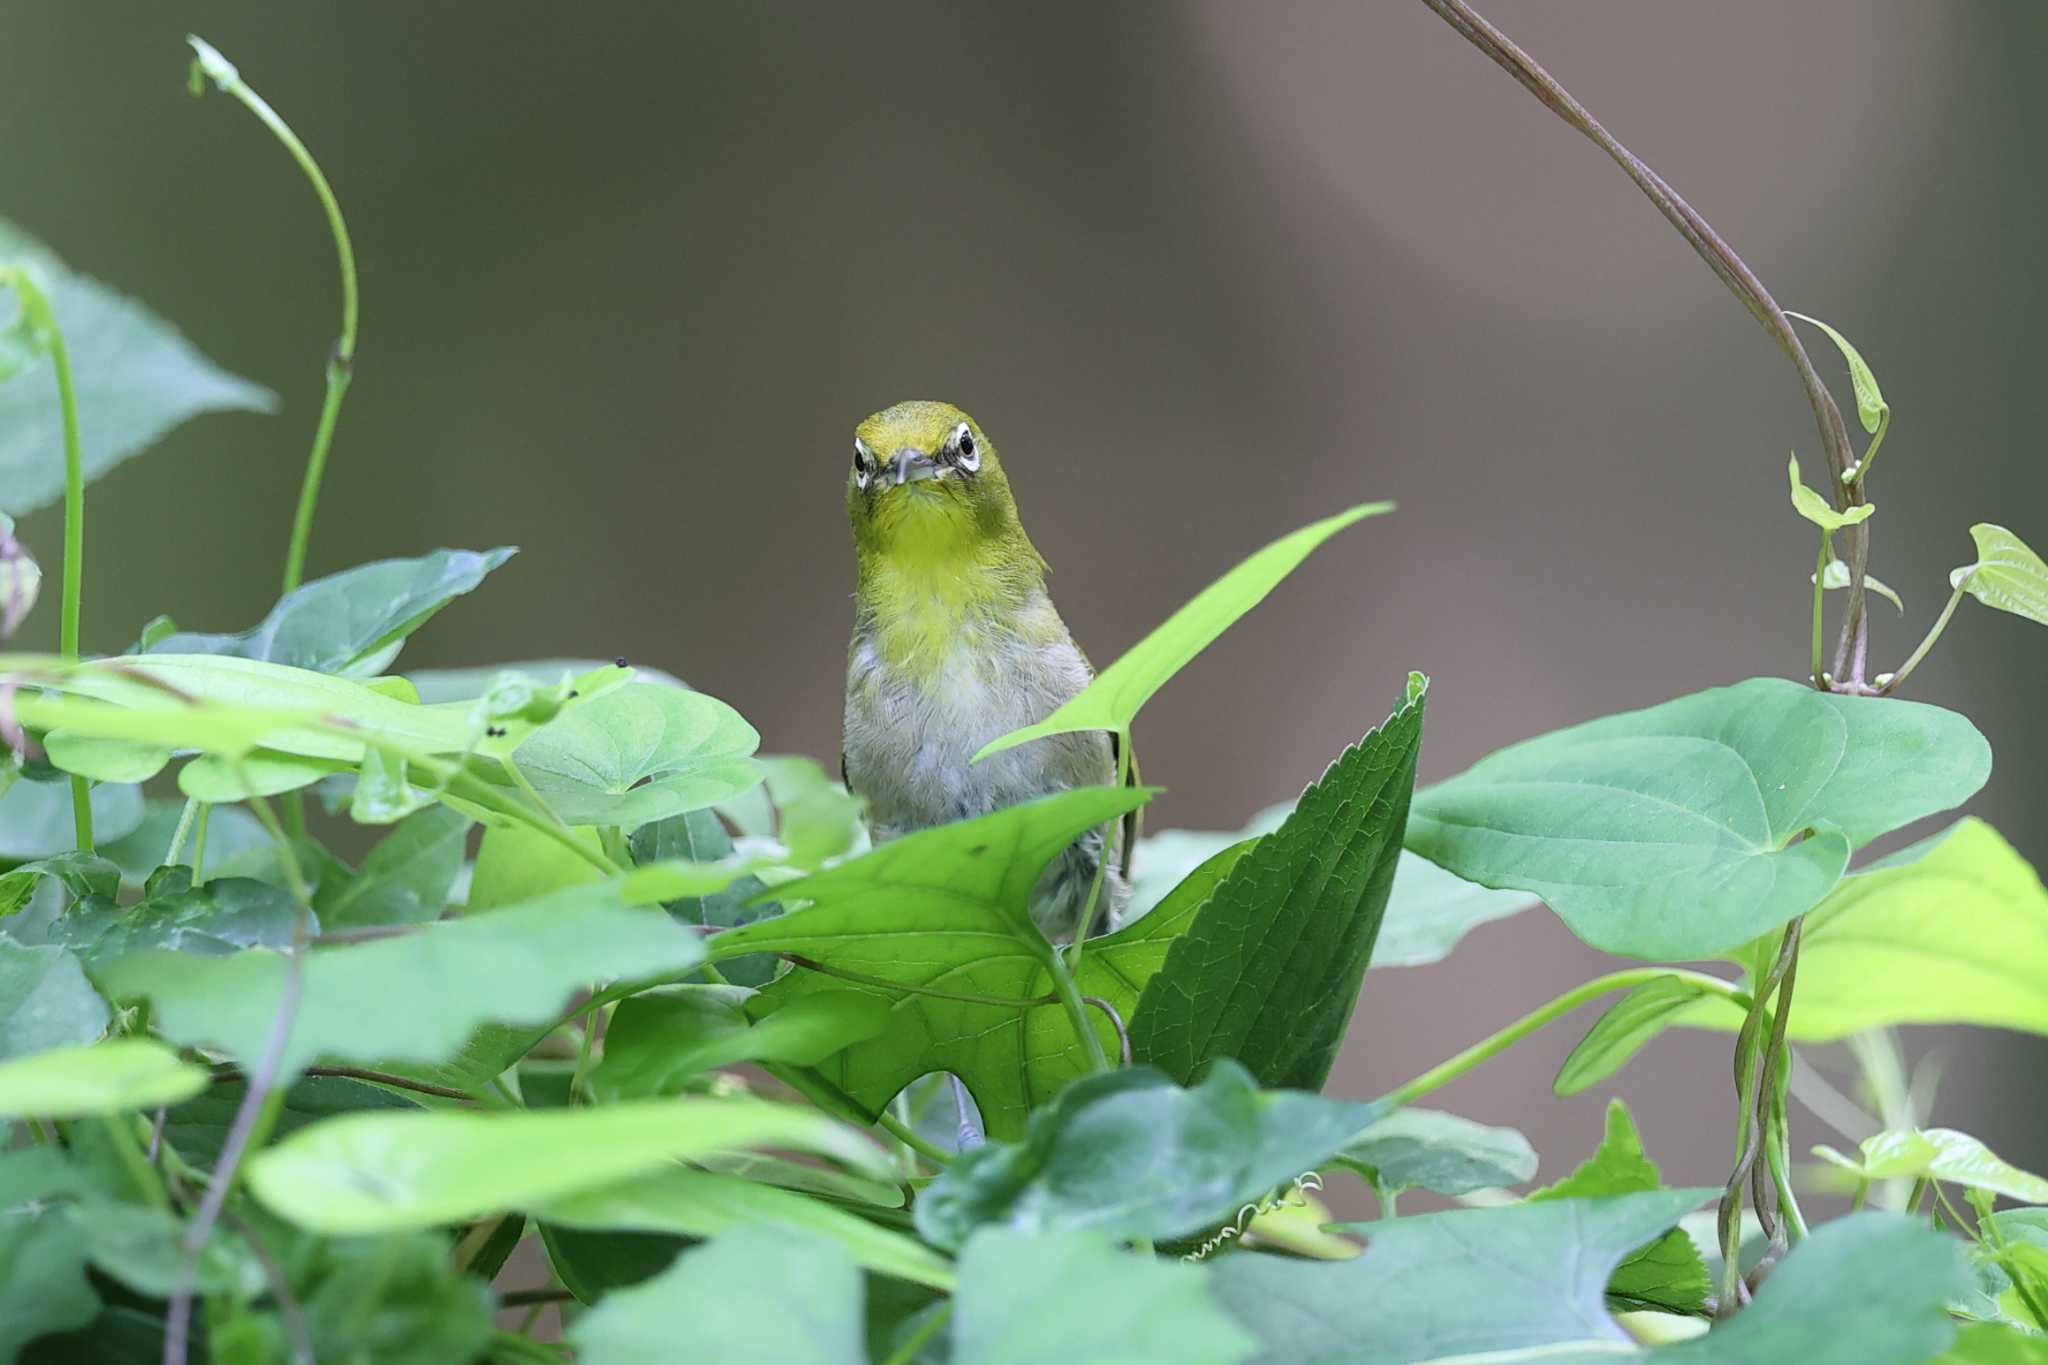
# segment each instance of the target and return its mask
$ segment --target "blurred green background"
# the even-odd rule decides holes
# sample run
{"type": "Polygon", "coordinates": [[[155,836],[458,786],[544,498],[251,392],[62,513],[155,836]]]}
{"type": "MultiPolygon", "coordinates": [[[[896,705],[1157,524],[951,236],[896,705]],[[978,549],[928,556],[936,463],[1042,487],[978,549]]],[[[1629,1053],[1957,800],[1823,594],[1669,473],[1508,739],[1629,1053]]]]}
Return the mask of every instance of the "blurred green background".
{"type": "MultiPolygon", "coordinates": [[[[281,415],[201,418],[91,491],[85,644],[118,650],[158,611],[204,631],[247,627],[271,604],[338,306],[326,228],[296,168],[232,100],[185,94],[187,29],[216,42],[312,145],[345,203],[364,273],[361,348],[312,548],[312,573],[442,545],[524,547],[482,592],[451,607],[406,654],[412,666],[615,653],[670,670],[740,706],[774,750],[834,755],[853,568],[841,499],[850,429],[863,414],[907,396],[958,401],[994,434],[1076,636],[1105,661],[1252,547],[1351,501],[1394,496],[1402,510],[1341,537],[1154,702],[1138,730],[1156,827],[1225,826],[1297,790],[1393,704],[1409,667],[1434,675],[1423,779],[1446,776],[1508,740],[1724,681],[1804,669],[1812,536],[1785,504],[1784,451],[1821,465],[1811,418],[1783,357],[1616,169],[1418,5],[1330,3],[498,5],[15,4],[0,9],[1,212],[181,326],[212,358],[279,391],[281,415]]],[[[1875,487],[1875,570],[1907,595],[1904,621],[1880,603],[1874,661],[1894,667],[1939,608],[1977,518],[2048,540],[2040,407],[2042,49],[2048,14],[2035,2],[1495,0],[1496,17],[1737,246],[1783,302],[1843,327],[1881,377],[1895,420],[1875,487]]],[[[1589,1019],[1559,1026],[1435,1098],[1475,1118],[1523,1127],[1555,1176],[1593,1146],[1607,1093],[1625,1092],[1674,1182],[1722,1179],[1733,1103],[1725,1038],[1669,1036],[1608,1087],[1566,1103],[1549,1097],[1550,1072],[1589,1019]]],[[[1479,931],[1444,965],[1372,975],[1332,1090],[1377,1094],[1604,965],[1541,912],[1479,931]]],[[[1995,745],[1998,769],[1976,806],[2038,864],[2048,859],[2048,632],[1967,605],[1912,691],[1972,715],[1995,745]]],[[[2007,1034],[1917,1030],[1910,1049],[1947,1056],[1936,1119],[1974,1130],[2020,1165],[2048,1165],[2038,1103],[2048,1044],[2007,1034]]],[[[53,509],[24,520],[22,536],[53,567],[62,535],[53,509]]],[[[20,643],[55,642],[54,588],[20,643]]],[[[1835,1137],[1800,1111],[1800,1143],[1835,1137]]]]}

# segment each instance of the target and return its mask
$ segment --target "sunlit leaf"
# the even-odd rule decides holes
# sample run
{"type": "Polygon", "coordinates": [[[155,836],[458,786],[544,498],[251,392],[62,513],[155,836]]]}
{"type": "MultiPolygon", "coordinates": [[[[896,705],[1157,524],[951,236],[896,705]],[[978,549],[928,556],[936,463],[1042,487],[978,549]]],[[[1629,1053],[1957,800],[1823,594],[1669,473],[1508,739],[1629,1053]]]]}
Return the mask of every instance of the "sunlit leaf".
{"type": "Polygon", "coordinates": [[[485,552],[441,549],[419,558],[376,561],[309,582],[282,597],[258,626],[236,634],[173,633],[152,644],[150,653],[227,655],[354,677],[371,677],[386,667],[406,637],[454,598],[471,591],[516,552],[507,546],[485,552]]]}
{"type": "Polygon", "coordinates": [[[852,1044],[877,1036],[887,1027],[889,1003],[867,992],[828,991],[796,999],[751,1024],[742,1006],[747,992],[732,987],[684,986],[663,994],[644,994],[619,1002],[606,1029],[604,1055],[591,1080],[598,1094],[629,1097],[678,1092],[690,1077],[702,1071],[746,1061],[777,1061],[810,1067],[852,1044]]]}
{"type": "Polygon", "coordinates": [[[1261,1093],[1243,1068],[1225,1059],[1214,1064],[1201,1084],[1185,1090],[1149,1067],[1118,1070],[1077,1081],[1035,1115],[1021,1143],[990,1142],[962,1153],[922,1193],[914,1206],[919,1232],[938,1246],[958,1249],[981,1226],[994,1224],[1029,1234],[1089,1230],[1124,1236],[1169,1237],[1191,1234],[1227,1220],[1235,1210],[1306,1173],[1375,1119],[1377,1106],[1288,1091],[1261,1093]]]}
{"type": "Polygon", "coordinates": [[[1453,1114],[1425,1108],[1403,1108],[1378,1119],[1344,1145],[1340,1154],[1345,1164],[1363,1168],[1361,1173],[1379,1192],[1395,1194],[1420,1187],[1440,1194],[1457,1195],[1519,1184],[1534,1177],[1539,1159],[1525,1136],[1515,1129],[1480,1124],[1453,1114]]]}
{"type": "MultiPolygon", "coordinates": [[[[140,305],[65,267],[52,252],[11,223],[0,218],[0,263],[26,264],[36,271],[65,339],[81,414],[82,461],[86,480],[95,479],[190,418],[204,412],[230,410],[271,411],[277,401],[269,391],[215,367],[171,326],[140,305]]],[[[64,489],[64,454],[56,389],[46,359],[32,363],[0,387],[0,509],[20,515],[57,500],[64,489]]]]}
{"type": "Polygon", "coordinates": [[[730,707],[704,694],[668,688],[637,686],[617,689],[583,707],[563,714],[520,746],[514,759],[539,793],[567,824],[633,827],[718,802],[760,781],[760,769],[751,757],[760,743],[757,732],[730,707]]]}
{"type": "Polygon", "coordinates": [[[1813,907],[1839,881],[1851,848],[1916,819],[1956,805],[1979,789],[1990,771],[1989,745],[1964,717],[1935,707],[1894,700],[1826,694],[1783,679],[1756,679],[1551,733],[1501,750],[1456,778],[1415,794],[1407,845],[1467,880],[1538,894],[1585,942],[1607,951],[1656,960],[1690,960],[1727,951],[1813,907]]]}
{"type": "Polygon", "coordinates": [[[1800,319],[1818,328],[1825,333],[1840,351],[1849,369],[1860,422],[1866,433],[1875,434],[1888,416],[1889,410],[1873,373],[1856,348],[1834,327],[1816,318],[1786,310],[1786,316],[1800,319]]]}
{"type": "Polygon", "coordinates": [[[1815,1146],[1814,1154],[1867,1180],[1933,1178],[2032,1204],[2048,1204],[2048,1179],[2019,1169],[1997,1157],[1978,1139],[1951,1128],[1884,1131],[1864,1140],[1855,1159],[1826,1146],[1815,1146]]]}
{"type": "Polygon", "coordinates": [[[1875,512],[1875,504],[1865,503],[1837,511],[1827,498],[1802,483],[1796,454],[1790,457],[1788,469],[1792,505],[1801,516],[1825,530],[1832,531],[1859,524],[1875,512]]]}
{"type": "Polygon", "coordinates": [[[2009,530],[1991,523],[1977,523],[1970,528],[1978,549],[1977,563],[1954,571],[1951,579],[1983,604],[2048,625],[2048,563],[2009,530]]]}
{"type": "Polygon", "coordinates": [[[630,1102],[597,1108],[523,1110],[492,1114],[454,1111],[349,1115],[305,1128],[253,1157],[246,1168],[251,1189],[272,1211],[310,1229],[337,1235],[395,1231],[459,1222],[507,1208],[530,1208],[656,1170],[694,1155],[760,1147],[814,1152],[875,1174],[889,1169],[881,1151],[856,1133],[811,1109],[735,1098],[630,1102]]]}
{"type": "Polygon", "coordinates": [[[1383,502],[1357,506],[1288,534],[1249,557],[1197,595],[1044,720],[991,741],[974,757],[978,759],[1046,736],[1088,730],[1126,731],[1148,698],[1236,621],[1259,603],[1323,541],[1358,520],[1393,510],[1393,503],[1383,502]]]}
{"type": "Polygon", "coordinates": [[[180,1059],[174,1051],[150,1039],[121,1038],[88,1045],[50,1048],[0,1064],[0,1118],[35,1116],[70,1118],[113,1113],[178,1102],[202,1090],[208,1082],[208,1072],[180,1059]]]}

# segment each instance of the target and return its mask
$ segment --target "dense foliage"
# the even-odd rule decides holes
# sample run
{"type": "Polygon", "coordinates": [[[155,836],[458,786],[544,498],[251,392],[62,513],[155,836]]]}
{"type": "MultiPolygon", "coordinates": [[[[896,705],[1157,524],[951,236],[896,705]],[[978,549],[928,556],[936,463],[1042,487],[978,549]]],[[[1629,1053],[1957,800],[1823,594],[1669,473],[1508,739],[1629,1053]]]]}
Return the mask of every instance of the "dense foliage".
{"type": "MultiPolygon", "coordinates": [[[[1074,790],[870,849],[856,802],[811,759],[766,756],[739,709],[620,659],[393,673],[407,639],[505,563],[512,550],[444,550],[299,581],[355,344],[355,270],[338,206],[307,151],[216,51],[197,43],[202,74],[267,122],[312,178],[336,235],[346,306],[279,602],[248,630],[207,634],[154,620],[120,658],[79,656],[85,483],[200,412],[270,405],[266,392],[215,367],[163,322],[0,223],[0,277],[15,310],[0,332],[0,508],[66,503],[59,653],[0,658],[0,1360],[419,1361],[1341,1361],[1681,1359],[1882,1365],[2048,1359],[2048,1182],[1914,1111],[1888,1027],[1954,1021],[2048,1033],[2048,891],[1998,832],[1970,816],[1891,856],[1856,862],[1871,841],[1968,801],[1990,774],[1990,746],[1964,716],[1891,696],[1965,598],[2048,625],[2048,568],[2013,532],[1983,524],[1935,630],[1894,676],[1836,678],[1819,657],[1827,590],[1888,591],[1832,551],[1872,515],[1862,490],[1890,414],[1865,361],[1836,333],[1871,446],[1829,495],[1790,477],[1793,508],[1818,528],[1812,677],[1746,680],[1528,740],[1417,792],[1427,679],[1388,680],[1394,707],[1288,805],[1227,836],[1168,830],[1142,843],[1133,919],[1086,944],[1049,944],[1025,909],[1037,873],[1060,848],[1151,798],[1142,786],[1074,790]],[[1720,1030],[1734,1041],[1738,1162],[1725,1189],[1667,1188],[1620,1100],[1584,1162],[1544,1187],[1527,1140],[1413,1102],[1593,999],[1608,1003],[1554,1081],[1560,1095],[1606,1083],[1666,1027],[1720,1030]],[[1367,973],[1442,959],[1471,927],[1542,903],[1587,945],[1637,961],[1572,990],[1382,1098],[1320,1095],[1367,973]],[[1849,1039],[1884,1119],[1799,1163],[1790,1131],[1795,1045],[1849,1039]],[[1358,1179],[1383,1210],[1371,1224],[1331,1223],[1318,1193],[1358,1179]],[[504,1287],[500,1271],[522,1242],[540,1246],[547,1282],[504,1287]],[[1799,1194],[1853,1192],[1854,1213],[1813,1225],[1799,1194]],[[384,831],[354,867],[329,848],[351,824],[384,831]],[[1459,1207],[1403,1215],[1398,1196],[1418,1189],[1459,1207]],[[558,1303],[565,1341],[531,1330],[558,1303]]],[[[1079,699],[991,750],[1074,729],[1128,735],[1144,701],[1330,537],[1387,506],[1368,504],[1260,549],[1125,654],[1079,699]]],[[[37,605],[44,573],[0,516],[0,605],[8,632],[37,605]]]]}

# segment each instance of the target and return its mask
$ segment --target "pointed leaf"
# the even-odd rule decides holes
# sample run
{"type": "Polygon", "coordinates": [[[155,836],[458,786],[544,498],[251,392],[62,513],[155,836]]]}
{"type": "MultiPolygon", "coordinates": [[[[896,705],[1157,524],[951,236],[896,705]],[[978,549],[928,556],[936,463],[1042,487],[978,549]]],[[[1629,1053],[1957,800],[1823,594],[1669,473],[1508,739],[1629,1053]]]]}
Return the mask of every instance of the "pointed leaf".
{"type": "Polygon", "coordinates": [[[1981,523],[1971,526],[1971,533],[1978,546],[1978,561],[1973,565],[1955,571],[1951,580],[1986,605],[2048,625],[2048,563],[2009,530],[1993,524],[1981,523]]]}
{"type": "MultiPolygon", "coordinates": [[[[1827,590],[1847,589],[1853,579],[1848,564],[1839,559],[1830,559],[1821,575],[1821,584],[1827,590]]],[[[1866,589],[1888,599],[1900,612],[1904,610],[1902,598],[1897,592],[1875,577],[1866,573],[1864,581],[1866,589]]]]}
{"type": "Polygon", "coordinates": [[[2019,1169],[1997,1157],[1985,1144],[1967,1134],[1947,1127],[1912,1130],[1893,1130],[1873,1135],[1860,1145],[1858,1158],[1849,1158],[1829,1147],[1815,1147],[1815,1154],[1868,1180],[1927,1178],[1961,1185],[2031,1204],[2048,1204],[2048,1179],[2019,1169]]]}
{"type": "Polygon", "coordinates": [[[1553,1092],[1561,1097],[1581,1093],[1621,1070],[1643,1046],[1664,1030],[1680,1021],[1687,1010],[1709,994],[1709,987],[1692,977],[1673,974],[1659,977],[1631,989],[1604,1012],[1563,1063],[1553,1082],[1553,1092]]]}
{"type": "Polygon", "coordinates": [[[1827,531],[1839,530],[1866,520],[1876,509],[1874,504],[1866,503],[1837,511],[1826,498],[1802,482],[1796,454],[1790,457],[1788,469],[1792,505],[1801,516],[1827,531]]]}
{"type": "Polygon", "coordinates": [[[975,760],[1033,740],[1057,734],[1095,730],[1126,732],[1138,712],[1154,693],[1238,619],[1258,604],[1322,542],[1358,520],[1393,510],[1392,502],[1360,505],[1295,531],[1258,551],[1201,592],[1043,721],[1005,735],[982,747],[975,760]]]}
{"type": "Polygon", "coordinates": [[[1875,434],[1888,416],[1888,405],[1883,398],[1874,375],[1856,348],[1834,327],[1816,318],[1786,310],[1786,315],[1806,322],[1822,330],[1840,351],[1849,369],[1860,422],[1867,434],[1875,434]]]}

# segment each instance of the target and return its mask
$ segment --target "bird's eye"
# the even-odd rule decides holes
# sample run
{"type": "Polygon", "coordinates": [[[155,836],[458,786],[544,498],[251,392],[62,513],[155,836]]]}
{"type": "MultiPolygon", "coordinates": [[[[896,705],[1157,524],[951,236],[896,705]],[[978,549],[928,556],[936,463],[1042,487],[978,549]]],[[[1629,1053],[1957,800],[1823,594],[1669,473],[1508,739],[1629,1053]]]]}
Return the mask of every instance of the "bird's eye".
{"type": "Polygon", "coordinates": [[[854,478],[857,488],[864,491],[869,483],[871,464],[868,451],[863,442],[855,438],[852,465],[854,478]]]}
{"type": "Polygon", "coordinates": [[[976,473],[980,464],[980,450],[969,426],[963,422],[954,431],[951,444],[958,466],[967,473],[976,473]]]}

